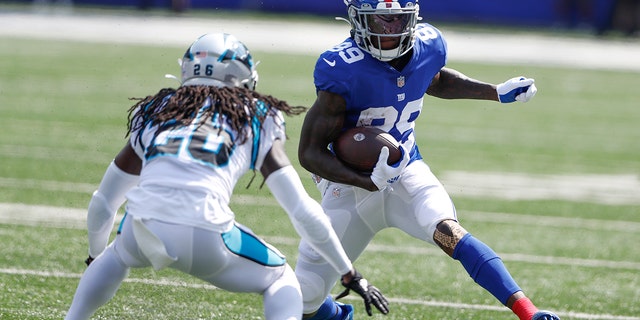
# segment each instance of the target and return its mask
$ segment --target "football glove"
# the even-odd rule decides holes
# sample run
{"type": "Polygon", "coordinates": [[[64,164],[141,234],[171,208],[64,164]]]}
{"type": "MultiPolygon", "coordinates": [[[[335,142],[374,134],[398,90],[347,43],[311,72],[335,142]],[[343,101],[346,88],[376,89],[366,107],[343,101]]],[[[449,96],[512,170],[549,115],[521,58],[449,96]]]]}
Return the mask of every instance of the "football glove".
{"type": "Polygon", "coordinates": [[[368,282],[358,271],[354,269],[354,274],[349,282],[345,282],[344,277],[341,280],[342,285],[347,288],[334,299],[337,300],[348,295],[351,289],[363,298],[367,314],[372,317],[372,310],[371,306],[372,304],[383,314],[388,314],[389,311],[388,306],[388,302],[382,293],[374,286],[368,283],[368,282]]]}
{"type": "Polygon", "coordinates": [[[371,179],[378,189],[382,190],[399,179],[401,173],[407,165],[410,159],[408,154],[401,145],[400,150],[402,153],[402,159],[392,165],[388,165],[387,162],[389,155],[389,150],[386,146],[381,148],[379,158],[371,174],[371,179]]]}
{"type": "Polygon", "coordinates": [[[94,259],[93,257],[89,256],[88,257],[85,261],[84,261],[87,266],[89,266],[94,259]]]}
{"type": "Polygon", "coordinates": [[[530,100],[537,93],[537,89],[534,83],[534,79],[527,78],[523,77],[516,77],[497,85],[496,90],[498,94],[499,100],[502,103],[510,103],[515,101],[526,102],[530,100]]]}

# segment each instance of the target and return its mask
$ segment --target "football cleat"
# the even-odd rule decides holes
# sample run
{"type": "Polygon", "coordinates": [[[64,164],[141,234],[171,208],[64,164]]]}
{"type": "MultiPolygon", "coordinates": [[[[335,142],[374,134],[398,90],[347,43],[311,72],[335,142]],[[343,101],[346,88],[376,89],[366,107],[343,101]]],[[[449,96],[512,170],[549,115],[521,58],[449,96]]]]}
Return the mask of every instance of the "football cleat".
{"type": "Polygon", "coordinates": [[[537,312],[532,316],[531,320],[560,320],[560,318],[555,314],[549,311],[543,310],[541,310],[537,312]]]}
{"type": "Polygon", "coordinates": [[[354,309],[352,305],[348,304],[344,304],[336,301],[330,296],[327,296],[320,308],[316,311],[314,315],[309,318],[304,318],[311,320],[353,320],[354,309]]]}
{"type": "Polygon", "coordinates": [[[360,49],[371,54],[374,57],[382,61],[389,61],[399,57],[406,53],[413,47],[415,27],[419,18],[419,9],[418,0],[388,0],[384,1],[374,0],[343,0],[348,8],[348,19],[352,29],[352,36],[360,49]],[[397,38],[398,45],[394,48],[382,48],[382,42],[381,37],[386,38],[397,38]]]}
{"type": "Polygon", "coordinates": [[[213,33],[203,35],[190,45],[183,57],[179,62],[181,65],[181,81],[182,85],[208,85],[222,87],[243,87],[254,91],[258,81],[258,74],[256,70],[257,63],[254,62],[248,48],[234,36],[226,33],[213,33]]]}
{"type": "Polygon", "coordinates": [[[335,301],[335,303],[341,310],[341,318],[338,320],[353,320],[354,309],[352,305],[348,304],[345,304],[335,301]]]}

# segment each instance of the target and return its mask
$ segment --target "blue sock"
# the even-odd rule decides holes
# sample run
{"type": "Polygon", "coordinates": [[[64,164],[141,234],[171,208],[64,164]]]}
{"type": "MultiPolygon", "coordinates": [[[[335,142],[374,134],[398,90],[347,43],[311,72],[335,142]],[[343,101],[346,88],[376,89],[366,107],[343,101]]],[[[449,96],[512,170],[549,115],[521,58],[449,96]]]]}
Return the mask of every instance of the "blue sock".
{"type": "Polygon", "coordinates": [[[327,296],[327,297],[322,304],[316,313],[313,317],[305,319],[306,320],[326,320],[333,319],[337,311],[340,310],[333,301],[333,297],[332,299],[331,296],[327,296]]]}
{"type": "Polygon", "coordinates": [[[502,303],[506,305],[508,298],[516,292],[521,290],[509,273],[502,261],[492,249],[482,242],[469,234],[466,234],[460,241],[455,248],[453,254],[454,259],[459,260],[474,281],[493,295],[502,303]]]}
{"type": "Polygon", "coordinates": [[[337,307],[332,297],[331,296],[327,296],[323,303],[313,317],[304,320],[324,320],[341,319],[339,318],[341,311],[341,309],[337,307]]]}

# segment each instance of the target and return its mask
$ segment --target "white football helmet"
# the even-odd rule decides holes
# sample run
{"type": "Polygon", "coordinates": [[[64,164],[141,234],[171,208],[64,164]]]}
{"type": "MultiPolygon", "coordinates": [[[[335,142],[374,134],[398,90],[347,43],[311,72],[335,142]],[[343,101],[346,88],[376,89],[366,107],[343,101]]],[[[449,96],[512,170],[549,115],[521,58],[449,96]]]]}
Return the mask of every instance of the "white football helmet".
{"type": "Polygon", "coordinates": [[[180,61],[181,67],[181,81],[182,85],[208,85],[222,87],[243,87],[254,91],[258,81],[258,74],[251,55],[247,47],[234,36],[226,33],[213,33],[201,36],[189,47],[180,61]]]}
{"type": "Polygon", "coordinates": [[[418,0],[344,0],[345,5],[348,7],[348,16],[352,29],[352,36],[359,47],[381,61],[389,61],[399,57],[406,53],[413,47],[414,35],[414,31],[418,20],[419,10],[418,0]],[[388,38],[398,38],[399,43],[396,48],[382,49],[382,44],[381,37],[388,38]]]}

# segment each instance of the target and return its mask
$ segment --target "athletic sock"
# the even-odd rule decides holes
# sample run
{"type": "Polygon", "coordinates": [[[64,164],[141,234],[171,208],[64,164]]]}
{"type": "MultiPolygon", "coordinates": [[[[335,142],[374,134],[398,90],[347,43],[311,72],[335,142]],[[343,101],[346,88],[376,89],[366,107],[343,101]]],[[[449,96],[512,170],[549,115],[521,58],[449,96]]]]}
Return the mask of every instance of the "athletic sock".
{"type": "Polygon", "coordinates": [[[331,296],[327,296],[327,297],[317,311],[315,315],[310,318],[306,318],[305,320],[327,320],[340,319],[342,310],[335,303],[331,296]]]}
{"type": "Polygon", "coordinates": [[[459,260],[469,274],[478,284],[497,298],[502,303],[506,305],[508,298],[516,292],[520,291],[519,287],[515,282],[507,270],[502,261],[492,249],[485,244],[468,233],[459,242],[454,249],[453,258],[459,260]]]}
{"type": "Polygon", "coordinates": [[[517,315],[520,320],[531,320],[532,316],[539,310],[535,306],[530,300],[529,298],[525,297],[519,299],[515,301],[512,307],[513,313],[517,315]]]}

